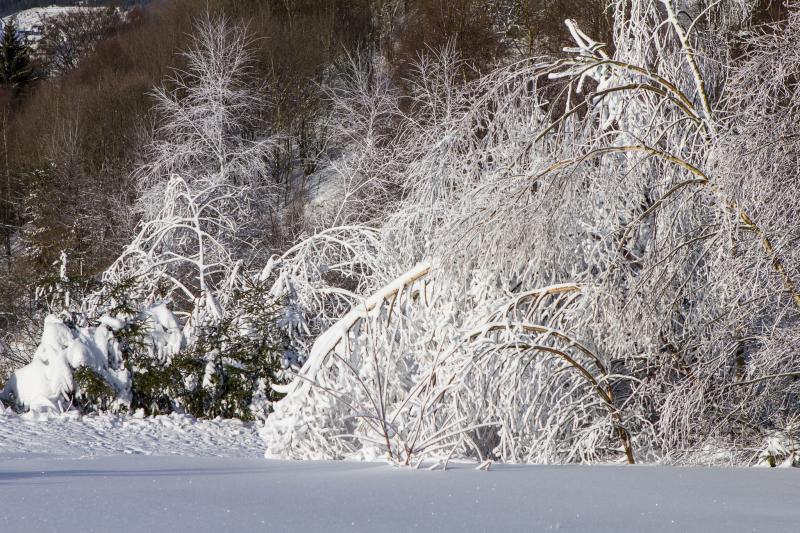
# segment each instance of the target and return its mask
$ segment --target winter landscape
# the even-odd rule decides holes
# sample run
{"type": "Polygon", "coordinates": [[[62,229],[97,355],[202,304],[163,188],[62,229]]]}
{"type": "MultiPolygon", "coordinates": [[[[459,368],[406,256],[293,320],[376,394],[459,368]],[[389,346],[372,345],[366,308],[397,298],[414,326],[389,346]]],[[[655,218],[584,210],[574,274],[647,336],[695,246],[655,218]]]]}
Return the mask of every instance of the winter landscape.
{"type": "Polygon", "coordinates": [[[800,442],[800,4],[771,0],[183,0],[0,1],[0,531],[798,531],[800,511],[794,496],[800,442]]]}

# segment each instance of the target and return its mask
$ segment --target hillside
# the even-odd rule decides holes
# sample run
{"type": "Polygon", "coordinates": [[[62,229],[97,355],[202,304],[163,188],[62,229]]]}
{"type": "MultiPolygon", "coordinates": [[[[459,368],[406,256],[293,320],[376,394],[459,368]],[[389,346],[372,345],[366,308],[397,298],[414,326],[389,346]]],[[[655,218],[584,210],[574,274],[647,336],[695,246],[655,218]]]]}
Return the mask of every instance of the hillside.
{"type": "Polygon", "coordinates": [[[59,10],[56,8],[83,6],[88,7],[111,6],[120,7],[124,9],[130,8],[136,5],[143,5],[149,3],[151,0],[46,0],[5,0],[0,6],[0,18],[5,18],[22,12],[31,11],[35,9],[50,9],[54,12],[59,10]]]}
{"type": "Polygon", "coordinates": [[[18,30],[25,40],[28,45],[35,48],[37,41],[41,38],[47,18],[59,17],[69,13],[82,12],[90,12],[95,9],[103,9],[99,8],[78,6],[52,6],[32,8],[9,14],[2,19],[4,24],[6,19],[13,18],[17,25],[18,30]]]}

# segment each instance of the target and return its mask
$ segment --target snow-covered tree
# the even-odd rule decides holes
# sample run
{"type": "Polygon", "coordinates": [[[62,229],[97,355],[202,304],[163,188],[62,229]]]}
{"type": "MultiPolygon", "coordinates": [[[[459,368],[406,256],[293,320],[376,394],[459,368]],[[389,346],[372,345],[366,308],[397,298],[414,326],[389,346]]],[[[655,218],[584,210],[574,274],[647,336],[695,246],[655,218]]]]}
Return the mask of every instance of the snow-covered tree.
{"type": "Polygon", "coordinates": [[[251,257],[253,245],[261,241],[269,231],[268,221],[278,218],[276,190],[268,178],[268,155],[273,146],[266,125],[259,122],[259,110],[263,105],[250,77],[251,43],[244,28],[235,25],[226,19],[207,16],[197,22],[191,46],[183,55],[188,67],[168,80],[164,87],[155,92],[157,124],[153,140],[145,156],[147,162],[137,171],[141,193],[137,203],[142,219],[138,235],[104,276],[111,282],[135,276],[152,295],[171,296],[186,301],[182,311],[193,312],[193,306],[204,306],[215,320],[221,318],[220,300],[228,298],[240,272],[240,263],[251,257]]]}
{"type": "MultiPolygon", "coordinates": [[[[184,70],[156,94],[161,119],[139,177],[141,222],[135,239],[105,276],[107,287],[126,286],[124,297],[86,299],[87,323],[51,318],[37,358],[39,368],[89,367],[95,356],[70,348],[76,338],[102,353],[106,327],[127,357],[154,377],[163,365],[166,382],[132,380],[132,398],[146,388],[152,401],[215,414],[270,413],[262,433],[272,457],[312,458],[385,457],[398,464],[446,466],[452,457],[515,462],[723,462],[737,464],[793,462],[798,438],[800,271],[796,149],[798,14],[768,27],[751,26],[752,1],[613,0],[613,43],[604,43],[571,19],[564,26],[574,42],[556,57],[527,57],[481,76],[448,47],[420,56],[401,87],[380,60],[352,60],[326,88],[331,106],[329,146],[315,173],[322,187],[314,201],[322,206],[301,240],[280,252],[263,245],[269,226],[252,222],[281,215],[267,169],[271,133],[254,112],[259,102],[247,79],[247,34],[219,19],[202,19],[184,70]],[[144,349],[127,356],[123,340],[145,338],[144,349]],[[99,301],[135,302],[131,311],[99,301]]],[[[71,386],[64,379],[46,382],[51,405],[71,386]]],[[[96,374],[121,370],[110,354],[96,374]]]]}
{"type": "Polygon", "coordinates": [[[253,248],[270,229],[258,223],[275,215],[276,199],[267,171],[267,155],[272,146],[268,133],[258,121],[260,101],[249,77],[250,44],[245,30],[225,19],[206,16],[198,20],[189,50],[184,54],[187,65],[155,93],[158,125],[145,157],[147,161],[137,172],[141,190],[138,205],[141,218],[135,238],[103,275],[101,286],[72,305],[65,303],[63,316],[50,316],[32,364],[15,373],[5,392],[22,406],[65,407],[71,394],[85,403],[85,384],[108,384],[115,408],[143,408],[151,413],[183,408],[196,415],[265,416],[274,395],[268,387],[280,365],[283,342],[275,325],[275,302],[266,289],[255,285],[246,265],[254,256],[253,248]]]}
{"type": "MultiPolygon", "coordinates": [[[[538,462],[636,460],[754,462],[775,433],[788,440],[797,426],[795,334],[800,305],[798,297],[796,191],[786,180],[795,174],[792,69],[791,41],[793,20],[755,36],[742,46],[751,52],[737,63],[730,50],[753,5],[746,0],[705,6],[669,0],[615,1],[613,48],[590,38],[572,20],[566,23],[575,43],[562,58],[525,60],[486,76],[455,96],[454,106],[435,99],[436,120],[407,137],[399,151],[417,154],[393,181],[407,185],[408,197],[383,220],[379,261],[394,265],[394,277],[421,260],[433,266],[426,277],[431,290],[384,300],[378,312],[352,311],[375,322],[360,329],[338,324],[320,337],[297,381],[263,432],[273,455],[332,457],[363,454],[369,448],[403,461],[409,456],[406,420],[424,441],[438,443],[428,456],[470,455],[477,458],[538,462]],[[421,390],[436,391],[425,404],[421,390]]],[[[392,281],[385,273],[373,290],[392,281]]]]}

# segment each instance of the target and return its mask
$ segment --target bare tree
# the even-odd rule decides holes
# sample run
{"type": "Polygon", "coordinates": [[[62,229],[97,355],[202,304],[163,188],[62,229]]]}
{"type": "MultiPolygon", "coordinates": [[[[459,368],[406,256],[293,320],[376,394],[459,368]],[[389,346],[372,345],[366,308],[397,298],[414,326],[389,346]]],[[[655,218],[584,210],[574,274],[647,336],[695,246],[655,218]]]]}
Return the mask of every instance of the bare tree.
{"type": "Polygon", "coordinates": [[[147,162],[137,172],[141,192],[137,204],[143,217],[138,235],[104,276],[111,281],[135,276],[152,296],[166,297],[176,293],[187,305],[183,312],[191,313],[196,305],[205,306],[217,319],[221,318],[219,299],[233,289],[242,261],[248,260],[253,246],[270,228],[257,223],[277,218],[277,197],[275,187],[268,179],[267,156],[273,145],[257,121],[261,101],[250,80],[251,43],[244,28],[232,24],[228,19],[205,16],[197,21],[191,45],[184,55],[187,65],[156,92],[156,114],[160,121],[146,156],[147,162]]]}
{"type": "Polygon", "coordinates": [[[124,19],[120,10],[111,7],[103,9],[89,8],[72,9],[45,18],[42,22],[43,32],[37,43],[37,51],[43,58],[46,70],[52,75],[64,74],[75,69],[82,58],[91,53],[100,42],[115,34],[124,23],[124,19]]]}

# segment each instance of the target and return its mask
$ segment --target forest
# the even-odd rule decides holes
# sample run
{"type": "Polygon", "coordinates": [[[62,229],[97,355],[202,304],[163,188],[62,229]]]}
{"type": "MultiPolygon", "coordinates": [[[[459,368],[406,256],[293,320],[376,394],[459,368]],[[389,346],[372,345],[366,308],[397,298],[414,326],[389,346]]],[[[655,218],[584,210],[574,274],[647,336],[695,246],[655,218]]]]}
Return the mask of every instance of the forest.
{"type": "MultiPolygon", "coordinates": [[[[269,458],[387,460],[400,466],[468,459],[483,465],[502,463],[636,463],[800,466],[800,80],[800,5],[766,0],[156,0],[147,2],[103,2],[44,18],[38,40],[27,41],[12,16],[4,19],[0,63],[0,409],[56,413],[189,414],[200,419],[233,418],[257,422],[269,458]]],[[[37,3],[16,2],[9,13],[37,3]]]]}

